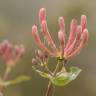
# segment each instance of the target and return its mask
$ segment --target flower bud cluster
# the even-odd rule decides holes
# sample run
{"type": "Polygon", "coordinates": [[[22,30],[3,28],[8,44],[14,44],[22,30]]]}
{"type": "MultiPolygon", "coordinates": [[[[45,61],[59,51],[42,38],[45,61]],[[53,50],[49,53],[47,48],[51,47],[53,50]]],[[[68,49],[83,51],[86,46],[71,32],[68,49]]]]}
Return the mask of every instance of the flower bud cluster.
{"type": "Polygon", "coordinates": [[[77,55],[86,44],[88,40],[88,29],[86,28],[87,24],[86,26],[87,22],[86,17],[87,16],[83,15],[81,17],[80,23],[81,22],[78,26],[77,21],[78,20],[72,19],[72,21],[70,23],[70,32],[69,37],[67,42],[64,40],[66,40],[65,37],[66,39],[65,35],[66,31],[65,33],[65,24],[64,19],[63,17],[59,17],[58,24],[59,24],[59,28],[60,28],[58,32],[58,37],[60,44],[60,45],[57,49],[56,45],[49,32],[46,19],[46,10],[45,8],[41,8],[39,12],[39,19],[42,30],[42,32],[47,41],[49,46],[50,46],[50,49],[47,48],[40,38],[37,27],[38,26],[34,25],[32,27],[32,34],[34,38],[36,43],[40,48],[42,51],[47,52],[50,56],[54,57],[58,57],[62,59],[66,59],[67,60],[77,55]]]}
{"type": "Polygon", "coordinates": [[[34,65],[38,65],[39,64],[40,66],[44,66],[42,65],[47,64],[48,58],[48,54],[47,53],[43,51],[43,53],[41,50],[37,50],[35,51],[36,57],[32,59],[32,64],[34,65]]]}
{"type": "Polygon", "coordinates": [[[17,63],[19,63],[17,62],[21,59],[25,52],[25,49],[23,45],[21,44],[22,45],[17,45],[14,47],[8,40],[4,40],[1,44],[0,42],[0,56],[4,59],[5,63],[9,65],[13,65],[17,63]]]}

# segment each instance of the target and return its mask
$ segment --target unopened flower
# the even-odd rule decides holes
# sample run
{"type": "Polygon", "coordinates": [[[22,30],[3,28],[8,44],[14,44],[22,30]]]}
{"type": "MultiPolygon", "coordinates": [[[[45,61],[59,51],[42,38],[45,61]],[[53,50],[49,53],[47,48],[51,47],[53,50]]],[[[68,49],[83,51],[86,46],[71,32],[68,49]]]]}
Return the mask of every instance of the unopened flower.
{"type": "Polygon", "coordinates": [[[37,61],[34,57],[32,60],[32,63],[33,65],[37,65],[38,62],[37,61]]]}
{"type": "Polygon", "coordinates": [[[9,41],[5,40],[0,44],[0,56],[4,59],[5,63],[9,65],[13,65],[17,63],[19,63],[17,62],[21,59],[25,52],[25,49],[23,45],[17,45],[14,47],[9,41]]]}
{"type": "Polygon", "coordinates": [[[45,64],[47,64],[48,56],[48,54],[47,53],[43,51],[43,53],[41,50],[37,50],[35,51],[36,57],[32,59],[32,64],[35,65],[40,64],[38,65],[43,66],[45,64]]]}
{"type": "Polygon", "coordinates": [[[65,25],[64,18],[62,17],[59,18],[59,26],[60,28],[58,32],[58,38],[60,42],[60,44],[59,48],[57,48],[55,43],[50,34],[47,26],[46,16],[46,12],[45,8],[41,8],[39,12],[39,19],[42,30],[42,32],[48,43],[50,47],[50,48],[49,50],[41,40],[39,35],[38,30],[36,25],[32,26],[32,34],[37,44],[40,48],[41,50],[46,52],[50,55],[54,57],[59,57],[59,59],[66,59],[66,60],[73,57],[77,55],[83,47],[84,47],[88,40],[88,31],[86,27],[87,22],[86,17],[87,16],[83,15],[81,17],[81,24],[79,25],[77,25],[77,21],[74,19],[73,18],[70,24],[70,32],[69,37],[67,43],[65,40],[65,25]]]}

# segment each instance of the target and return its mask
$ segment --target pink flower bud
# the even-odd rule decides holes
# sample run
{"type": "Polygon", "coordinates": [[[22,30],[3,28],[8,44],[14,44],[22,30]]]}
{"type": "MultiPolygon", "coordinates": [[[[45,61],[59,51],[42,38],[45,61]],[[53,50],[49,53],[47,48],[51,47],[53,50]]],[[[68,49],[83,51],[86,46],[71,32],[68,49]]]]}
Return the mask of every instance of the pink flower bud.
{"type": "Polygon", "coordinates": [[[6,40],[5,40],[1,43],[0,48],[0,54],[5,61],[6,61],[12,58],[12,44],[6,40]]]}
{"type": "Polygon", "coordinates": [[[74,18],[71,22],[70,27],[70,33],[67,45],[66,46],[65,50],[66,52],[66,48],[67,50],[73,41],[74,37],[77,27],[77,22],[74,18]]]}
{"type": "Polygon", "coordinates": [[[40,50],[37,51],[37,55],[40,59],[44,58],[44,53],[40,50]]]}
{"type": "Polygon", "coordinates": [[[38,46],[43,50],[47,52],[51,55],[54,53],[50,52],[50,49],[49,51],[41,41],[38,33],[37,26],[34,25],[32,28],[32,34],[38,46]]]}
{"type": "Polygon", "coordinates": [[[75,47],[76,48],[81,36],[82,28],[83,27],[79,26],[77,27],[76,36],[73,42],[70,46],[66,51],[66,54],[70,54],[73,50],[74,52],[75,47]]]}
{"type": "Polygon", "coordinates": [[[58,32],[58,36],[61,46],[61,53],[63,57],[64,54],[64,42],[65,42],[64,38],[64,34],[61,30],[58,32]]]}
{"type": "Polygon", "coordinates": [[[41,8],[39,12],[39,18],[41,24],[42,22],[42,21],[46,20],[46,9],[45,8],[41,8]]]}
{"type": "Polygon", "coordinates": [[[65,32],[65,28],[64,19],[63,17],[59,17],[59,26],[61,31],[64,32],[65,32]]]}
{"type": "Polygon", "coordinates": [[[41,62],[39,63],[44,62],[48,59],[48,53],[44,51],[38,50],[36,52],[36,59],[37,59],[41,62]]]}
{"type": "Polygon", "coordinates": [[[43,32],[43,33],[46,38],[48,43],[53,50],[54,51],[58,50],[57,49],[55,44],[48,30],[47,24],[46,21],[43,21],[41,25],[43,32]]]}
{"type": "Polygon", "coordinates": [[[24,55],[25,51],[25,49],[23,45],[22,44],[20,45],[16,45],[15,48],[16,57],[19,58],[20,58],[24,55]]]}
{"type": "Polygon", "coordinates": [[[73,50],[75,51],[71,53],[68,57],[69,58],[71,58],[77,55],[87,42],[88,40],[88,30],[87,29],[83,29],[85,30],[83,31],[81,41],[77,49],[75,50],[73,50]]]}
{"type": "Polygon", "coordinates": [[[58,37],[60,42],[63,47],[64,47],[64,33],[61,31],[58,32],[58,37]]]}
{"type": "Polygon", "coordinates": [[[88,37],[89,39],[88,33],[88,29],[84,29],[82,34],[82,38],[81,38],[84,43],[88,42],[88,37]]]}
{"type": "Polygon", "coordinates": [[[5,61],[7,65],[14,65],[20,60],[22,55],[24,55],[25,49],[23,45],[16,45],[18,46],[14,49],[16,50],[14,50],[13,46],[9,41],[5,40],[0,44],[0,54],[1,56],[5,61]],[[15,55],[15,53],[16,53],[16,54],[15,55]]]}
{"type": "Polygon", "coordinates": [[[37,26],[34,25],[32,28],[32,34],[37,44],[40,45],[41,43],[41,41],[38,33],[37,26]]]}
{"type": "Polygon", "coordinates": [[[87,24],[86,16],[84,15],[81,16],[81,21],[82,31],[86,28],[87,24]]]}
{"type": "Polygon", "coordinates": [[[4,54],[7,48],[9,43],[8,40],[4,40],[0,45],[1,49],[0,47],[1,54],[4,54]]]}
{"type": "Polygon", "coordinates": [[[38,63],[36,59],[34,57],[32,60],[32,64],[35,65],[38,63]]]}
{"type": "Polygon", "coordinates": [[[7,47],[4,54],[3,55],[3,59],[4,57],[7,61],[8,60],[12,58],[12,52],[13,54],[12,49],[12,44],[9,43],[7,46],[7,47]]]}

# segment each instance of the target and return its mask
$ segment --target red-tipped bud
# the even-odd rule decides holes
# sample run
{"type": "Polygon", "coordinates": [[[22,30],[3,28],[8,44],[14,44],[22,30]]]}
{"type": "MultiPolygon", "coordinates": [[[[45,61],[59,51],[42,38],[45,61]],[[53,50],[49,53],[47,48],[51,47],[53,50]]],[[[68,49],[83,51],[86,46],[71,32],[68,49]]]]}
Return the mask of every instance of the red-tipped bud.
{"type": "Polygon", "coordinates": [[[47,41],[51,48],[55,51],[57,50],[56,46],[48,30],[47,24],[46,21],[43,21],[41,25],[43,32],[44,36],[46,37],[47,41]]]}
{"type": "Polygon", "coordinates": [[[86,28],[87,24],[87,20],[85,15],[82,15],[81,17],[81,21],[82,31],[86,28]]]}
{"type": "Polygon", "coordinates": [[[44,20],[45,21],[42,21],[41,25],[43,33],[47,35],[45,36],[49,35],[47,24],[48,23],[44,20]]]}
{"type": "Polygon", "coordinates": [[[88,34],[88,30],[86,29],[85,28],[82,34],[82,39],[85,44],[87,42],[89,37],[88,34]]]}
{"type": "Polygon", "coordinates": [[[35,26],[32,26],[32,34],[37,44],[41,43],[41,42],[38,32],[37,26],[33,25],[35,26]]]}
{"type": "Polygon", "coordinates": [[[64,32],[65,32],[65,28],[64,19],[63,17],[59,17],[59,26],[61,31],[64,32]]]}
{"type": "Polygon", "coordinates": [[[39,18],[41,24],[42,22],[42,21],[46,20],[46,9],[45,8],[41,8],[39,12],[39,18]]]}
{"type": "Polygon", "coordinates": [[[77,55],[83,47],[84,47],[88,40],[88,30],[87,29],[83,29],[85,30],[83,31],[81,41],[77,49],[75,50],[73,50],[75,51],[71,53],[68,57],[69,58],[71,58],[77,55]]]}
{"type": "Polygon", "coordinates": [[[45,47],[44,43],[41,42],[40,38],[38,33],[37,26],[34,25],[32,28],[32,34],[38,46],[46,52],[48,52],[51,56],[53,53],[49,51],[51,50],[49,50],[45,47]]]}
{"type": "Polygon", "coordinates": [[[75,51],[74,50],[77,46],[79,42],[81,36],[82,28],[83,27],[79,26],[78,25],[77,29],[76,33],[77,31],[76,36],[73,42],[70,47],[66,50],[66,54],[69,54],[73,52],[71,51],[75,51]]]}
{"type": "Polygon", "coordinates": [[[70,27],[70,34],[67,45],[66,46],[65,50],[69,48],[69,47],[73,41],[74,37],[77,27],[77,22],[74,18],[71,22],[70,27]]]}

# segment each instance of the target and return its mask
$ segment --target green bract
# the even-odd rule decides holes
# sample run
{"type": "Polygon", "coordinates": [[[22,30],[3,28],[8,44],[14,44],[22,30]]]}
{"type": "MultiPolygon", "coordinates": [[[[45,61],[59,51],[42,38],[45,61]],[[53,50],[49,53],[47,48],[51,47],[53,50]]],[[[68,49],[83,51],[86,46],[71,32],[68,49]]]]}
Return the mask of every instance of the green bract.
{"type": "Polygon", "coordinates": [[[53,78],[51,75],[50,80],[54,85],[59,86],[64,86],[73,80],[76,79],[76,78],[79,74],[81,71],[82,70],[76,67],[71,67],[69,72],[64,72],[62,71],[56,74],[55,78],[54,76],[53,78]]]}
{"type": "Polygon", "coordinates": [[[82,70],[80,68],[76,67],[71,67],[69,72],[65,72],[63,69],[54,76],[52,76],[49,74],[38,70],[33,67],[34,70],[39,73],[39,75],[45,78],[48,78],[52,83],[53,84],[57,86],[64,86],[73,80],[76,79],[76,78],[82,70]]]}

